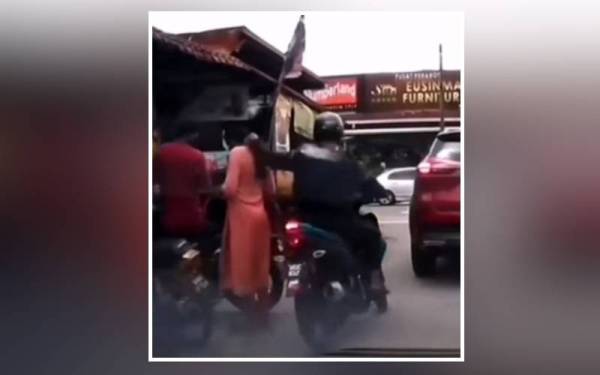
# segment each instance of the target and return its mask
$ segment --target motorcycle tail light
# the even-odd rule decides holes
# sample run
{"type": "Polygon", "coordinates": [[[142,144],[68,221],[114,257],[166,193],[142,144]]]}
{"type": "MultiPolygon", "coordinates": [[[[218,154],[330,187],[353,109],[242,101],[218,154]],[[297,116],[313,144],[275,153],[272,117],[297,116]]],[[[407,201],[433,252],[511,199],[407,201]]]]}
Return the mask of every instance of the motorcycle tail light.
{"type": "Polygon", "coordinates": [[[290,247],[294,250],[299,250],[304,244],[304,239],[303,235],[301,231],[297,231],[293,233],[288,233],[288,243],[290,247]]]}
{"type": "Polygon", "coordinates": [[[298,221],[292,220],[290,221],[288,221],[285,226],[286,231],[290,231],[300,229],[300,224],[298,221]]]}
{"type": "Polygon", "coordinates": [[[286,236],[288,247],[293,251],[298,251],[303,247],[305,240],[304,234],[300,225],[297,221],[291,221],[286,224],[286,236]]]}

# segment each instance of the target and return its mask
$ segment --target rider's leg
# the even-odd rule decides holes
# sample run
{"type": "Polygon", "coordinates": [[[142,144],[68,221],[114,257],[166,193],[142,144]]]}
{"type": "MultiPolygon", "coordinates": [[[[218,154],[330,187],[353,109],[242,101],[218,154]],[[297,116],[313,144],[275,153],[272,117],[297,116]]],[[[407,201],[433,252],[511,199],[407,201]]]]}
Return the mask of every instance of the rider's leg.
{"type": "Polygon", "coordinates": [[[358,242],[358,244],[364,251],[364,258],[365,264],[370,271],[371,281],[371,289],[376,292],[386,292],[385,282],[382,269],[382,263],[385,250],[385,243],[382,238],[378,227],[373,223],[359,219],[355,221],[355,225],[352,232],[358,242]]]}

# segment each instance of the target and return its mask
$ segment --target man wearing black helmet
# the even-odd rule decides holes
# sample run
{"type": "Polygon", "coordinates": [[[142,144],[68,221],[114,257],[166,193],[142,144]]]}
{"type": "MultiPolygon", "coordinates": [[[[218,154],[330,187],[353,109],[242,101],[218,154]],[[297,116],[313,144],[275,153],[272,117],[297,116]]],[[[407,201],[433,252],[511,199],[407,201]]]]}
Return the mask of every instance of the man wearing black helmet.
{"type": "Polygon", "coordinates": [[[356,208],[358,202],[362,202],[365,189],[370,181],[365,175],[357,162],[347,158],[342,146],[344,128],[342,119],[337,113],[325,112],[316,116],[314,128],[314,143],[305,143],[295,153],[287,154],[267,153],[264,161],[274,169],[294,171],[294,195],[295,201],[306,220],[321,228],[337,233],[351,243],[354,249],[364,250],[364,261],[371,271],[371,286],[374,292],[385,293],[386,291],[381,265],[385,247],[378,225],[361,217],[356,208]]]}

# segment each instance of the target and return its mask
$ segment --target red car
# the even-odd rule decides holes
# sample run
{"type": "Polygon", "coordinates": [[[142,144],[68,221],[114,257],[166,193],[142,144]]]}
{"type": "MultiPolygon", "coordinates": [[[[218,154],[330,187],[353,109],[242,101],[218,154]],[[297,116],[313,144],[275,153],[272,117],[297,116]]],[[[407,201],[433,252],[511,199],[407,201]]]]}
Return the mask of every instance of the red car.
{"type": "Polygon", "coordinates": [[[411,250],[413,270],[416,276],[421,277],[432,275],[435,271],[436,256],[444,254],[460,255],[460,223],[461,209],[460,205],[461,163],[461,131],[448,129],[439,133],[433,143],[428,154],[418,166],[409,213],[409,224],[411,239],[411,250]]]}

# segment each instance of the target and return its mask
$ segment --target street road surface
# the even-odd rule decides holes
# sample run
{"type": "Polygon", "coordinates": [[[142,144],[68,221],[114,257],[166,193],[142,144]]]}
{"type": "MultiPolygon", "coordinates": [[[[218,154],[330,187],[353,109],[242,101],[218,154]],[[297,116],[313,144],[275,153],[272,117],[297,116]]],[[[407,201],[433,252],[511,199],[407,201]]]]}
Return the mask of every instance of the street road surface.
{"type": "MultiPolygon", "coordinates": [[[[417,279],[411,269],[408,223],[408,206],[396,205],[389,207],[371,206],[366,209],[377,214],[385,237],[388,243],[388,251],[384,260],[384,269],[387,285],[390,290],[388,312],[380,316],[374,311],[364,314],[351,316],[341,330],[337,342],[338,349],[359,348],[398,349],[460,349],[460,271],[456,262],[440,262],[438,275],[430,279],[417,279]]],[[[216,309],[216,321],[213,335],[207,345],[201,349],[186,345],[156,345],[155,357],[307,357],[316,356],[305,344],[297,330],[292,299],[284,297],[271,312],[269,321],[265,327],[257,327],[226,301],[220,302],[216,309]]]]}

